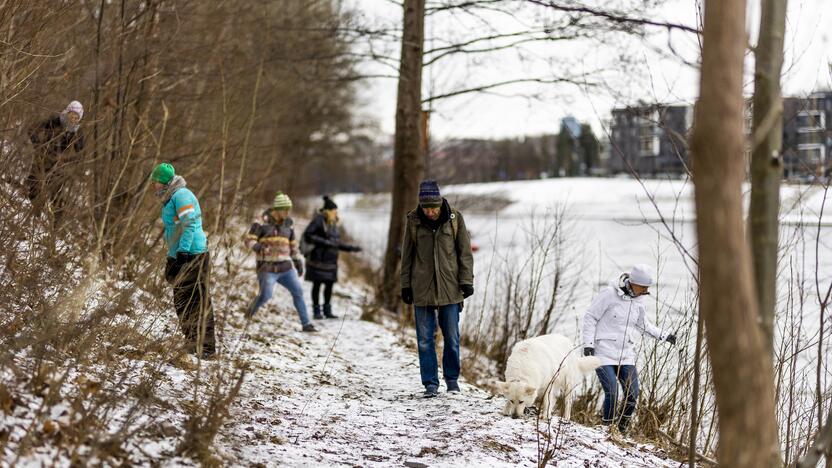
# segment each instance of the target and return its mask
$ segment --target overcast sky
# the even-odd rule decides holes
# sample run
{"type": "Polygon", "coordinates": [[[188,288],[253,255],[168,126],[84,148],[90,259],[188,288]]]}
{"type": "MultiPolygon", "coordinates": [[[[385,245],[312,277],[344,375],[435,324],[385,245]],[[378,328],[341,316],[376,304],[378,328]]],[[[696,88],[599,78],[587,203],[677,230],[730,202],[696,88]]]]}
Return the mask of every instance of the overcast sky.
{"type": "MultiPolygon", "coordinates": [[[[522,76],[554,76],[564,70],[590,70],[605,83],[601,88],[567,85],[521,84],[498,88],[487,94],[471,94],[439,101],[434,104],[431,126],[432,138],[465,137],[496,137],[530,135],[556,132],[561,118],[570,115],[591,123],[599,133],[612,108],[633,103],[640,99],[671,103],[693,102],[698,90],[698,72],[678,58],[661,57],[671,43],[675,52],[692,63],[698,58],[698,43],[693,35],[678,31],[669,34],[659,30],[647,41],[617,37],[615,44],[602,45],[588,40],[566,43],[534,43],[495,54],[461,57],[444,60],[425,70],[423,94],[428,96],[466,87],[522,76]],[[626,66],[621,64],[620,55],[636,62],[626,66]]],[[[814,90],[832,88],[830,65],[832,59],[832,0],[789,0],[783,91],[789,95],[804,95],[814,90]]],[[[360,82],[361,113],[377,122],[385,133],[393,134],[397,83],[395,79],[375,79],[360,82]]],[[[442,43],[443,38],[455,39],[469,37],[465,33],[482,27],[482,20],[464,16],[440,17],[435,16],[426,23],[426,35],[436,37],[425,45],[427,49],[442,43]]],[[[363,20],[376,25],[400,26],[401,10],[388,0],[351,0],[346,3],[359,10],[363,20]]],[[[697,6],[694,0],[670,0],[653,18],[694,26],[697,21],[697,6]]],[[[489,26],[501,31],[515,31],[530,23],[499,15],[486,16],[489,26]]],[[[750,1],[748,21],[752,44],[756,41],[759,1],[750,1]]],[[[746,64],[748,95],[752,92],[753,56],[746,64]]],[[[391,73],[390,68],[372,67],[366,72],[391,73]]],[[[398,57],[398,45],[390,45],[389,55],[398,57]]]]}

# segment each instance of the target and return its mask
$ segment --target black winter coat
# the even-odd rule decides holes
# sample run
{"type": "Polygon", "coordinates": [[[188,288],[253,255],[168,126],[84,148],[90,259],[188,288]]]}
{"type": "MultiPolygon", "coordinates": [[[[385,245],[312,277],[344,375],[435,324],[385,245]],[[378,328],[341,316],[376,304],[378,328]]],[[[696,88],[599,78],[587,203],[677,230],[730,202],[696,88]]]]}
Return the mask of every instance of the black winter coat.
{"type": "Polygon", "coordinates": [[[340,251],[356,251],[355,247],[340,242],[340,235],[337,224],[327,224],[324,215],[318,214],[309,224],[303,234],[305,243],[314,246],[306,259],[306,269],[305,280],[315,282],[336,282],[338,273],[338,259],[340,251]]]}
{"type": "Polygon", "coordinates": [[[36,161],[37,169],[45,172],[49,172],[58,163],[61,156],[72,147],[77,154],[84,150],[84,139],[83,130],[79,128],[76,132],[69,132],[65,130],[61,122],[60,115],[56,115],[41,122],[31,128],[29,132],[30,141],[38,150],[40,160],[36,161]]]}

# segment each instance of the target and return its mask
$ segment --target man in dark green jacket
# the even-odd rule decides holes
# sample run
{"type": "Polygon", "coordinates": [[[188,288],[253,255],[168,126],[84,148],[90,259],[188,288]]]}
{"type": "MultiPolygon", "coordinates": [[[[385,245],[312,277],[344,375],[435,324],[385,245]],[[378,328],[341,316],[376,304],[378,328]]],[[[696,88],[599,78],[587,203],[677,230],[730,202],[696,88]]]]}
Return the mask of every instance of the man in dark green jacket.
{"type": "Polygon", "coordinates": [[[427,180],[420,183],[419,206],[408,214],[402,249],[402,268],[401,272],[402,300],[407,304],[414,304],[421,377],[425,390],[424,396],[428,398],[437,396],[439,384],[437,359],[434,341],[437,316],[444,340],[442,367],[448,392],[456,393],[460,391],[457,381],[460,373],[459,330],[459,316],[463,300],[473,294],[473,257],[470,244],[470,238],[461,214],[450,207],[449,203],[441,195],[436,181],[427,180]]]}

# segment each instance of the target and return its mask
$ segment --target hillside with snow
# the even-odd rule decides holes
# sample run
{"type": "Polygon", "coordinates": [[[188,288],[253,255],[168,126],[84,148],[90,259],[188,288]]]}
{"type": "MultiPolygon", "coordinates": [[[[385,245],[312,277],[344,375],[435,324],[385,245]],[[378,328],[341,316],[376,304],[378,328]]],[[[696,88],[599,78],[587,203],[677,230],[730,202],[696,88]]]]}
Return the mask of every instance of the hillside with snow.
{"type": "MultiPolygon", "coordinates": [[[[350,279],[336,286],[334,305],[342,319],[319,321],[319,334],[302,333],[288,293],[279,287],[272,301],[250,322],[242,317],[242,307],[257,292],[251,257],[235,246],[217,256],[213,291],[218,321],[224,323],[220,357],[200,362],[191,356],[159,354],[125,346],[112,350],[119,363],[117,367],[79,367],[47,375],[39,387],[5,374],[0,415],[0,432],[3,436],[2,466],[144,465],[149,466],[425,466],[452,467],[475,466],[538,466],[539,457],[549,457],[553,466],[579,467],[676,466],[662,450],[619,438],[614,439],[603,429],[554,419],[551,428],[531,415],[524,419],[513,419],[500,415],[503,400],[463,380],[463,394],[423,400],[413,330],[360,319],[370,300],[369,286],[350,279]],[[111,434],[115,445],[103,445],[101,439],[79,437],[73,429],[91,408],[78,407],[79,395],[119,394],[103,432],[111,434]],[[206,454],[187,451],[195,413],[196,405],[227,411],[206,454]],[[205,382],[233,388],[239,370],[245,371],[237,392],[224,409],[205,382]],[[124,381],[146,381],[149,400],[124,381]],[[43,445],[30,446],[33,440],[46,441],[43,445]]],[[[175,338],[177,331],[173,312],[162,308],[154,318],[151,334],[175,338]]],[[[136,307],[150,307],[143,292],[136,292],[136,307]]],[[[17,358],[21,365],[33,358],[22,349],[17,358]]]]}

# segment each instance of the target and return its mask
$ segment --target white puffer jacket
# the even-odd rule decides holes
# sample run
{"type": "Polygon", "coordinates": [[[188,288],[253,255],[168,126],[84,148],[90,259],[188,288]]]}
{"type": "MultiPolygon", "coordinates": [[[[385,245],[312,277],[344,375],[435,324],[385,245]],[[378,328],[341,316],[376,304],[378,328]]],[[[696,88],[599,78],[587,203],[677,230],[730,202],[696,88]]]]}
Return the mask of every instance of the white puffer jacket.
{"type": "Polygon", "coordinates": [[[658,340],[664,340],[667,336],[647,318],[643,297],[633,298],[629,297],[618,287],[613,283],[601,291],[595,298],[584,316],[583,331],[583,342],[585,347],[594,347],[596,356],[601,360],[601,365],[635,365],[636,357],[633,336],[636,331],[640,334],[646,334],[658,340]]]}

